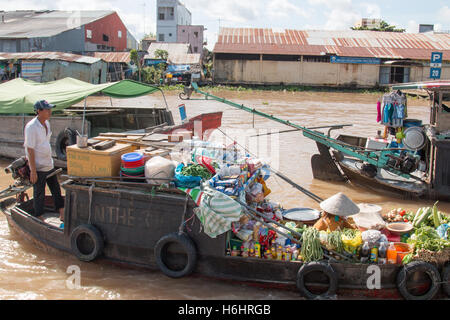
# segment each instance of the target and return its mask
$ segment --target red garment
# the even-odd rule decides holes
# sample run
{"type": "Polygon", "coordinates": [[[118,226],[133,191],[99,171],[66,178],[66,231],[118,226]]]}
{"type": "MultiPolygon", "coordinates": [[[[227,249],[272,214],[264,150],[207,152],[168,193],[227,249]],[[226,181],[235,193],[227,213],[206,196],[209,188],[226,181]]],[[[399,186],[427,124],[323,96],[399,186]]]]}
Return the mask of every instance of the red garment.
{"type": "Polygon", "coordinates": [[[377,103],[377,122],[380,122],[382,118],[381,111],[381,103],[379,100],[377,103]]]}

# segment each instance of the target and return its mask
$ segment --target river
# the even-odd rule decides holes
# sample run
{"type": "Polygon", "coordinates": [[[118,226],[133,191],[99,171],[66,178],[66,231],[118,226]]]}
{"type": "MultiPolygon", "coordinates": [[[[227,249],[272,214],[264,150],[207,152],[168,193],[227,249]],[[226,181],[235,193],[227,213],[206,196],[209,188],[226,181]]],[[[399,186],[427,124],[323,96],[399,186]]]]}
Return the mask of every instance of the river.
{"type": "MultiPolygon", "coordinates": [[[[0,299],[200,299],[299,299],[299,294],[295,291],[264,288],[225,281],[215,281],[197,276],[178,279],[168,278],[158,271],[150,271],[123,269],[116,266],[97,262],[84,263],[67,254],[42,251],[10,231],[4,216],[0,214],[0,299]],[[81,286],[73,288],[69,284],[71,266],[77,266],[81,272],[81,286]]],[[[214,101],[202,101],[198,100],[180,101],[177,92],[167,92],[166,98],[177,124],[180,120],[177,106],[184,102],[189,117],[205,112],[224,111],[221,130],[262,158],[271,158],[271,164],[301,186],[324,198],[343,192],[356,203],[372,203],[380,205],[384,211],[399,207],[415,211],[419,207],[432,205],[432,201],[421,201],[403,200],[392,195],[381,194],[345,183],[327,183],[313,179],[310,161],[311,156],[317,152],[315,142],[304,137],[298,132],[283,133],[257,138],[245,138],[251,135],[290,129],[283,125],[214,101]]],[[[240,92],[220,91],[213,94],[305,126],[318,126],[336,124],[354,124],[350,127],[345,127],[338,132],[373,137],[382,127],[376,123],[376,103],[380,96],[372,93],[286,92],[240,92]]],[[[277,177],[271,177],[268,181],[268,187],[273,191],[268,197],[273,201],[280,202],[285,208],[302,207],[318,208],[318,204],[277,177]]],[[[409,98],[408,103],[408,117],[421,120],[429,124],[429,110],[427,100],[409,98]]],[[[113,105],[144,106],[163,105],[160,93],[154,95],[128,100],[112,100],[113,105]]],[[[12,181],[11,177],[5,174],[3,168],[9,164],[10,160],[0,159],[0,187],[5,189],[12,181]]],[[[110,103],[109,99],[89,97],[88,105],[110,103]]],[[[232,143],[230,139],[224,141],[222,132],[217,131],[211,136],[220,142],[232,143]]],[[[450,203],[441,202],[438,208],[444,212],[450,212],[450,203]]]]}

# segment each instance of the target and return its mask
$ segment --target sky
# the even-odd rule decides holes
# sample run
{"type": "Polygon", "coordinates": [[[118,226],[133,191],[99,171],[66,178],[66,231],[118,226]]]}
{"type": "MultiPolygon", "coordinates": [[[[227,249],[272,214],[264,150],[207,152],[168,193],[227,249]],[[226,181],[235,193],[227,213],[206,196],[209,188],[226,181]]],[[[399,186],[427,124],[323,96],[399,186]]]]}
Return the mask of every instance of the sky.
{"type": "MultiPolygon", "coordinates": [[[[208,49],[212,51],[220,27],[242,27],[271,28],[275,30],[291,29],[302,30],[347,30],[362,18],[381,18],[390,24],[404,29],[408,32],[418,32],[418,24],[434,24],[437,31],[450,31],[450,1],[432,0],[381,0],[375,1],[363,0],[214,0],[181,0],[192,14],[192,25],[204,25],[206,29],[205,34],[208,49]]],[[[146,33],[156,33],[156,0],[14,0],[0,0],[0,10],[50,9],[57,10],[113,10],[117,12],[129,30],[139,42],[146,33]]]]}

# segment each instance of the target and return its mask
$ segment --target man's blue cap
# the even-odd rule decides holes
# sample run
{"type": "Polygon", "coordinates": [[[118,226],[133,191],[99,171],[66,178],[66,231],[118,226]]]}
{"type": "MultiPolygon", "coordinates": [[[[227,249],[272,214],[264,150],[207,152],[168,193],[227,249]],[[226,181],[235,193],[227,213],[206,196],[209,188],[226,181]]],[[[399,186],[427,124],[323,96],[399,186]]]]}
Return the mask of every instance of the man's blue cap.
{"type": "Polygon", "coordinates": [[[39,100],[41,101],[37,101],[34,105],[34,110],[42,109],[50,109],[55,107],[55,105],[51,104],[45,100],[39,100]]]}

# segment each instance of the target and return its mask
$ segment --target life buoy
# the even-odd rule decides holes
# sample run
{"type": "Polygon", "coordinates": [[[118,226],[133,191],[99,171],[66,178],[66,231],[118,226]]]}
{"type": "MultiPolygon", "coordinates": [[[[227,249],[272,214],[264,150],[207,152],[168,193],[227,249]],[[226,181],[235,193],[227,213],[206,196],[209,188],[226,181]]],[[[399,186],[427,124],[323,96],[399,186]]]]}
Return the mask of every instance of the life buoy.
{"type": "Polygon", "coordinates": [[[296,280],[297,287],[302,295],[309,299],[328,299],[335,295],[338,287],[338,277],[336,273],[330,265],[326,263],[320,262],[312,262],[302,265],[297,274],[297,282],[296,280]],[[320,294],[316,294],[307,289],[305,283],[305,276],[312,272],[320,272],[324,274],[329,280],[329,284],[328,288],[326,292],[320,294]]]}
{"type": "Polygon", "coordinates": [[[75,130],[68,128],[66,128],[58,134],[55,145],[55,151],[58,159],[61,160],[66,161],[67,159],[66,151],[66,147],[70,145],[76,144],[76,140],[77,134],[75,130]]]}
{"type": "Polygon", "coordinates": [[[104,241],[102,236],[99,230],[95,226],[87,224],[84,224],[77,227],[72,231],[70,239],[71,241],[71,247],[72,251],[77,258],[82,261],[91,261],[95,259],[102,253],[104,246],[104,241]]]}
{"type": "Polygon", "coordinates": [[[156,243],[154,253],[157,265],[164,274],[173,278],[179,278],[191,274],[195,268],[197,260],[197,251],[192,240],[184,233],[175,232],[164,236],[156,243]],[[171,254],[169,247],[173,245],[182,250],[178,252],[171,254]],[[183,256],[183,255],[187,257],[181,262],[172,258],[183,256]]]}
{"type": "Polygon", "coordinates": [[[443,290],[450,298],[450,263],[446,263],[448,264],[443,268],[441,275],[441,278],[443,283],[442,288],[443,286],[443,290]]]}
{"type": "Polygon", "coordinates": [[[408,300],[429,300],[433,298],[439,290],[440,286],[441,278],[438,269],[433,265],[429,263],[421,261],[414,261],[404,265],[397,275],[396,281],[398,290],[403,297],[408,300]],[[412,294],[409,290],[408,285],[408,275],[416,273],[417,272],[421,272],[427,274],[431,281],[431,285],[429,289],[425,294],[419,295],[412,294]]]}

